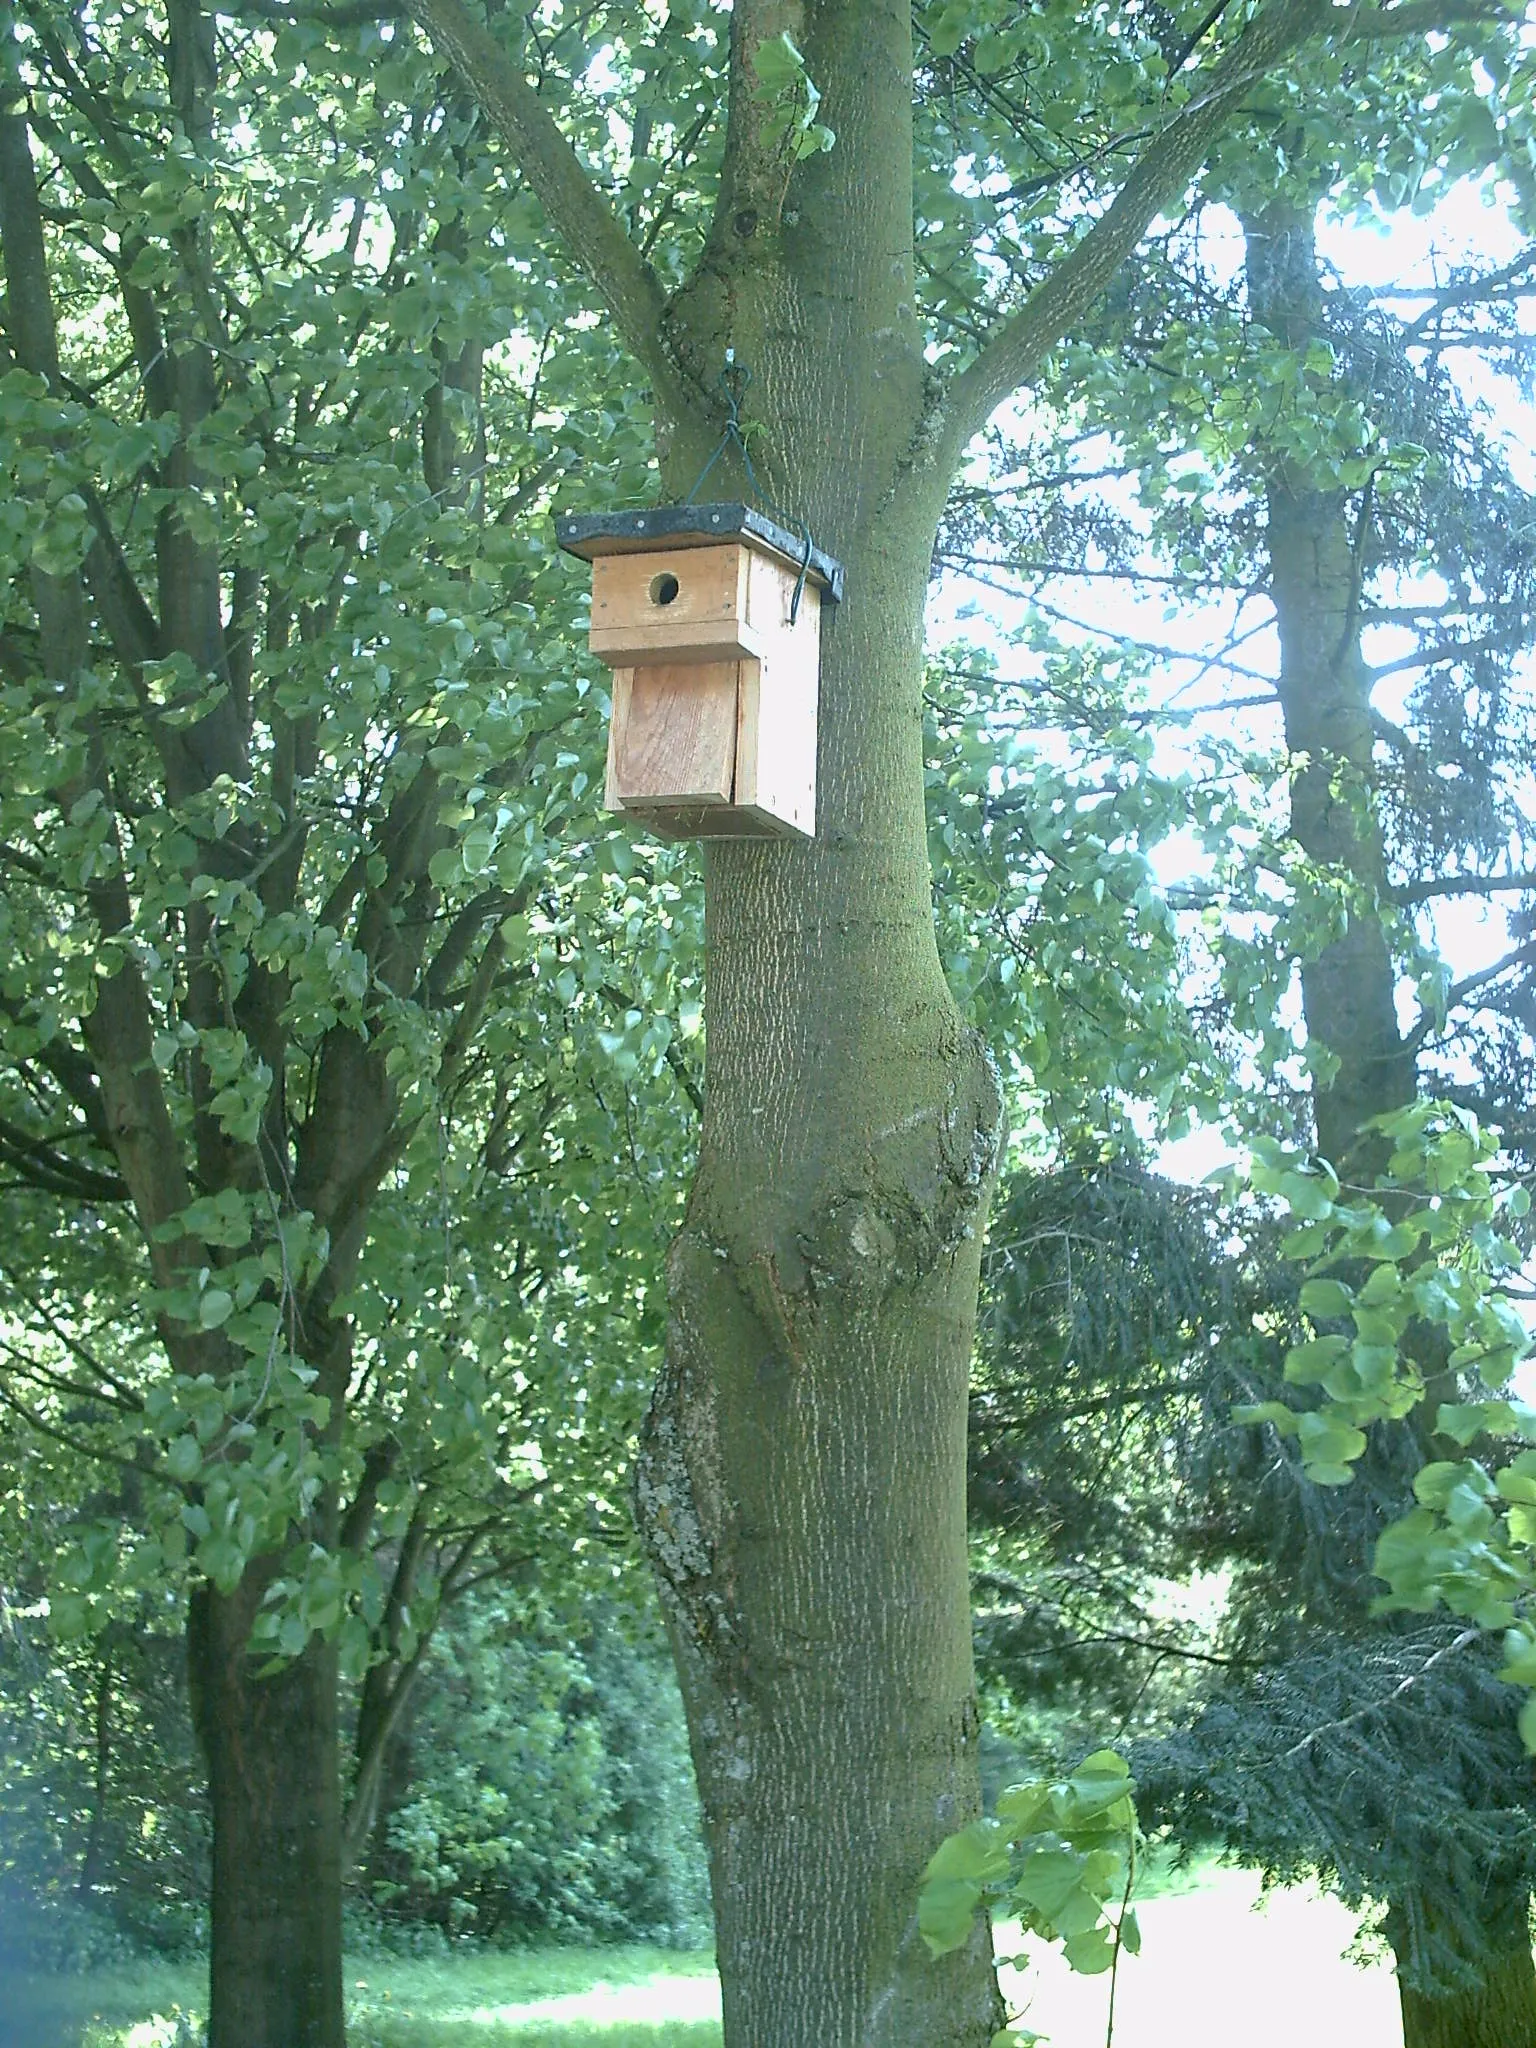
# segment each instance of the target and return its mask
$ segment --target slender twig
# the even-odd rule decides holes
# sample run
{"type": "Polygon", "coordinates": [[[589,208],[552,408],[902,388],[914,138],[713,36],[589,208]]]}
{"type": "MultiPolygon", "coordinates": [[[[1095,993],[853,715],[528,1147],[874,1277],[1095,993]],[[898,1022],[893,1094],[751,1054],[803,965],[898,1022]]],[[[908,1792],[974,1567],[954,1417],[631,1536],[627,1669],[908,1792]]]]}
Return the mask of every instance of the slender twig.
{"type": "Polygon", "coordinates": [[[1294,1761],[1309,1747],[1324,1736],[1351,1727],[1384,1711],[1411,1688],[1420,1683],[1435,1666],[1452,1655],[1481,1640],[1482,1630],[1468,1627],[1453,1640],[1431,1655],[1419,1669],[1405,1677],[1385,1696],[1333,1721],[1327,1722],[1312,1730],[1279,1756],[1276,1761],[1281,1764],[1294,1761]]]}

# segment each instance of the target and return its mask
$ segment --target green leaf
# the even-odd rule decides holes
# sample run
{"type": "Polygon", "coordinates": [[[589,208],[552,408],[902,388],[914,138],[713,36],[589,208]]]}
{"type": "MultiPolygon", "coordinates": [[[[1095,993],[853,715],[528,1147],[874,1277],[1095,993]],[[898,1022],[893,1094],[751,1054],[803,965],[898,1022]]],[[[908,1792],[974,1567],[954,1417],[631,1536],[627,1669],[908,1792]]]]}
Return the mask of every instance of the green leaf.
{"type": "Polygon", "coordinates": [[[1113,1936],[1108,1928],[1099,1928],[1091,1931],[1071,1936],[1063,1943],[1063,1954],[1069,1966],[1079,1975],[1100,1975],[1111,1967],[1114,1957],[1113,1936]]]}
{"type": "Polygon", "coordinates": [[[1078,1888],[1081,1875],[1081,1859],[1072,1849],[1036,1849],[1027,1854],[1013,1885],[1014,1894],[1032,1905],[1045,1919],[1052,1919],[1078,1888]]]}
{"type": "Polygon", "coordinates": [[[1317,1278],[1306,1281],[1300,1291],[1300,1306],[1309,1315],[1322,1318],[1340,1317],[1350,1312],[1354,1299],[1352,1290],[1334,1278],[1317,1278]]]}
{"type": "Polygon", "coordinates": [[[1415,1497],[1424,1505],[1444,1512],[1458,1491],[1470,1495],[1478,1501],[1486,1501],[1494,1492],[1494,1485],[1480,1466],[1473,1461],[1433,1461],[1420,1468],[1413,1481],[1415,1497]]]}
{"type": "Polygon", "coordinates": [[[963,1880],[979,1885],[1006,1874],[1009,1862],[1006,1841],[996,1820],[980,1820],[947,1838],[932,1855],[925,1869],[924,1880],[963,1880]]]}
{"type": "Polygon", "coordinates": [[[1273,1427],[1285,1438],[1295,1438],[1299,1419],[1297,1412],[1277,1400],[1262,1403],[1236,1406],[1231,1410],[1233,1423],[1245,1426],[1266,1424],[1273,1427]]]}
{"type": "Polygon", "coordinates": [[[805,76],[805,60],[790,35],[785,31],[776,36],[763,38],[753,56],[753,69],[766,95],[778,96],[795,90],[805,76]]]}
{"type": "Polygon", "coordinates": [[[192,1481],[202,1469],[203,1459],[202,1447],[194,1434],[177,1437],[167,1448],[165,1459],[167,1469],[175,1480],[184,1484],[192,1481]]]}
{"type": "Polygon", "coordinates": [[[1006,1788],[997,1798],[996,1815],[1015,1839],[1036,1829],[1041,1816],[1051,1805],[1053,1787],[1045,1781],[1035,1780],[1006,1788]]]}
{"type": "Polygon", "coordinates": [[[203,1329],[210,1330],[219,1327],[229,1319],[234,1309],[234,1296],[223,1288],[211,1287],[204,1290],[198,1301],[198,1322],[203,1329]]]}
{"type": "Polygon", "coordinates": [[[1303,1415],[1298,1420],[1298,1441],[1306,1474],[1315,1484],[1331,1486],[1349,1484],[1353,1476],[1351,1465],[1366,1449],[1366,1439],[1363,1432],[1337,1414],[1323,1410],[1303,1415]]]}
{"type": "Polygon", "coordinates": [[[1521,1628],[1507,1632],[1503,1641],[1505,1664],[1497,1675],[1506,1683],[1536,1688],[1536,1638],[1529,1629],[1521,1628]]]}
{"type": "Polygon", "coordinates": [[[1284,1376],[1288,1383],[1300,1386],[1318,1385],[1336,1363],[1348,1354],[1351,1340],[1339,1334],[1331,1334],[1309,1340],[1292,1347],[1287,1353],[1284,1363],[1284,1376]]]}
{"type": "Polygon", "coordinates": [[[930,1953],[937,1957],[964,1946],[970,1936],[981,1895],[981,1887],[965,1879],[926,1877],[920,1890],[918,1904],[918,1925],[921,1936],[930,1953]]]}
{"type": "Polygon", "coordinates": [[[1337,1193],[1338,1183],[1330,1174],[1326,1181],[1319,1175],[1292,1171],[1281,1174],[1276,1191],[1295,1214],[1308,1221],[1324,1220],[1332,1215],[1334,1206],[1329,1187],[1331,1182],[1332,1193],[1337,1193]]]}
{"type": "Polygon", "coordinates": [[[1073,1822],[1087,1818],[1106,1809],[1135,1791],[1135,1782],[1125,1761],[1114,1751],[1104,1750],[1092,1754],[1081,1763],[1066,1782],[1071,1796],[1073,1822]]]}

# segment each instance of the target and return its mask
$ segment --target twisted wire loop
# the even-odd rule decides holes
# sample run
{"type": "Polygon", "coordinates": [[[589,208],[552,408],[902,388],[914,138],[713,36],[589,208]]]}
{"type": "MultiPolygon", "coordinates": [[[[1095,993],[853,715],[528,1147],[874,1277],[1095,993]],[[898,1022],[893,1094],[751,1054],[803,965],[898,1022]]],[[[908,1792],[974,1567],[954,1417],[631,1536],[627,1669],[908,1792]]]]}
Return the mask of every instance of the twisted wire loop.
{"type": "Polygon", "coordinates": [[[795,624],[806,581],[814,544],[810,524],[789,514],[768,495],[757,476],[741,421],[741,404],[753,376],[748,366],[736,362],[734,349],[728,348],[717,385],[727,412],[720,441],[703,466],[682,503],[691,506],[721,457],[732,447],[738,451],[748,486],[759,506],[783,526],[797,531],[801,537],[803,553],[789,614],[791,628],[795,624]]]}

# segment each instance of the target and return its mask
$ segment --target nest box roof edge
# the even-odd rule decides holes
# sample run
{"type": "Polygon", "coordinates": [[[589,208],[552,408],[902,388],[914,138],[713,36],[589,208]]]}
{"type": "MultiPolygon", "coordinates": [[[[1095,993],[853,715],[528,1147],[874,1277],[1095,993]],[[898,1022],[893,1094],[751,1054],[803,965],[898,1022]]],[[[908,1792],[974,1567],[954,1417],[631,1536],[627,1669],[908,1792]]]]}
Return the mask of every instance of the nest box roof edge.
{"type": "MultiPolygon", "coordinates": [[[[655,547],[694,547],[716,544],[736,536],[797,570],[806,562],[805,540],[753,507],[734,502],[630,509],[603,513],[559,516],[554,525],[560,548],[590,562],[600,555],[643,551],[655,547]]],[[[845,574],[841,562],[812,545],[806,570],[833,603],[841,599],[845,574]]]]}

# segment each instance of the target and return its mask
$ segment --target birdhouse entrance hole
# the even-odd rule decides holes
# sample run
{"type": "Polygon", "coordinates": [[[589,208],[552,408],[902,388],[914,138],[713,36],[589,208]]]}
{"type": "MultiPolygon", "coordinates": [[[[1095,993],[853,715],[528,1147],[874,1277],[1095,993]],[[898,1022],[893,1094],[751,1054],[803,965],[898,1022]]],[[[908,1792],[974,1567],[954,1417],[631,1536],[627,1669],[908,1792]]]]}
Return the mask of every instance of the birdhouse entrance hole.
{"type": "Polygon", "coordinates": [[[590,649],[613,670],[606,804],[662,837],[811,836],[815,828],[815,782],[821,604],[841,596],[841,567],[755,511],[740,505],[711,505],[562,519],[556,526],[561,546],[593,563],[590,649]]]}

